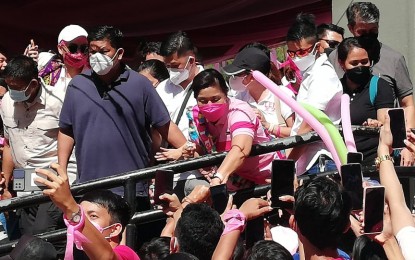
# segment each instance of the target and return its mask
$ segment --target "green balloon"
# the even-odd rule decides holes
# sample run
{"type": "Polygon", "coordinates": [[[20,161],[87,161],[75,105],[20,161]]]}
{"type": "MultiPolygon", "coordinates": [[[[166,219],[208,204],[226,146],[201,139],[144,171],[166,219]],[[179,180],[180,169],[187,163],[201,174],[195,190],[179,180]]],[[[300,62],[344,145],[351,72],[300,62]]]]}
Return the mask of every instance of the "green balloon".
{"type": "Polygon", "coordinates": [[[299,103],[312,115],[325,127],[331,138],[333,142],[335,148],[338,154],[340,160],[342,164],[346,164],[347,162],[347,154],[348,152],[345,144],[338,130],[327,115],[323,112],[310,105],[303,103],[299,103]]]}

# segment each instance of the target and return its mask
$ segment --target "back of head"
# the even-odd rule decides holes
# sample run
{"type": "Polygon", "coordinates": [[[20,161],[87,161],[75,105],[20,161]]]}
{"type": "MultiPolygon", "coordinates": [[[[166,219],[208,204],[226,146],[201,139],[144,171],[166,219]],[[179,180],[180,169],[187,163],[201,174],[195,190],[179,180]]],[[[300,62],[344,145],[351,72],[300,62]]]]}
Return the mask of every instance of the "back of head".
{"type": "Polygon", "coordinates": [[[147,260],[163,259],[169,255],[170,251],[170,240],[172,240],[168,237],[155,237],[157,238],[153,238],[150,242],[143,244],[139,251],[140,259],[147,260]]]}
{"type": "Polygon", "coordinates": [[[19,55],[9,61],[3,73],[3,77],[6,78],[18,79],[23,80],[27,82],[38,77],[38,71],[36,62],[33,59],[23,55],[19,55]]]}
{"type": "Polygon", "coordinates": [[[317,38],[320,39],[321,39],[326,36],[327,32],[327,31],[331,31],[335,32],[339,34],[344,38],[344,28],[341,27],[337,25],[329,23],[330,24],[324,23],[317,26],[317,38]]]}
{"type": "Polygon", "coordinates": [[[319,177],[310,181],[299,187],[295,194],[294,217],[300,232],[302,236],[306,238],[310,243],[320,250],[327,249],[333,249],[337,248],[341,235],[349,228],[349,215],[351,211],[351,204],[350,199],[337,183],[325,177],[319,177]]]}
{"type": "Polygon", "coordinates": [[[26,260],[53,260],[57,259],[57,252],[52,244],[32,235],[24,234],[19,240],[16,246],[12,251],[9,256],[1,257],[0,259],[5,259],[26,260]]]}
{"type": "Polygon", "coordinates": [[[289,251],[283,247],[283,246],[278,243],[271,240],[261,240],[263,241],[258,241],[250,250],[247,255],[246,259],[249,260],[288,260],[293,259],[293,258],[289,251]]]}
{"type": "Polygon", "coordinates": [[[370,2],[355,2],[350,5],[347,9],[346,13],[348,21],[348,25],[353,26],[356,24],[357,20],[359,20],[365,23],[379,23],[380,14],[379,10],[376,6],[376,5],[370,2]]]}
{"type": "Polygon", "coordinates": [[[116,223],[121,223],[124,230],[130,219],[130,208],[128,204],[125,199],[109,190],[95,190],[87,193],[81,198],[80,202],[87,201],[99,205],[108,210],[108,212],[111,218],[111,224],[116,223]]]}
{"type": "Polygon", "coordinates": [[[162,42],[160,49],[160,54],[165,57],[167,57],[176,53],[179,57],[184,55],[188,52],[190,52],[196,55],[196,49],[193,43],[186,33],[182,31],[180,31],[170,35],[164,42],[162,42]]]}
{"type": "Polygon", "coordinates": [[[220,238],[224,228],[224,226],[219,214],[206,204],[202,203],[198,204],[190,204],[184,209],[180,219],[179,220],[176,227],[175,234],[178,240],[180,252],[187,252],[197,257],[201,260],[210,260],[220,238]]]}
{"type": "Polygon", "coordinates": [[[356,238],[353,248],[353,252],[352,257],[353,260],[384,260],[388,259],[384,250],[382,246],[376,242],[371,240],[371,239],[363,235],[356,238]]]}
{"type": "Polygon", "coordinates": [[[169,73],[164,63],[158,60],[154,59],[144,61],[140,66],[139,65],[138,72],[145,70],[148,70],[149,75],[150,74],[160,82],[164,81],[164,80],[169,78],[169,73]]]}
{"type": "Polygon", "coordinates": [[[116,48],[114,49],[122,48],[123,44],[123,35],[121,31],[117,28],[111,26],[103,25],[105,26],[100,26],[93,29],[89,32],[88,36],[88,40],[89,42],[94,41],[108,40],[112,47],[116,48]]]}
{"type": "Polygon", "coordinates": [[[292,25],[288,31],[286,40],[289,41],[293,41],[297,42],[302,40],[300,39],[305,39],[310,42],[316,42],[316,27],[315,22],[314,15],[310,14],[301,13],[297,15],[295,23],[292,25]]]}

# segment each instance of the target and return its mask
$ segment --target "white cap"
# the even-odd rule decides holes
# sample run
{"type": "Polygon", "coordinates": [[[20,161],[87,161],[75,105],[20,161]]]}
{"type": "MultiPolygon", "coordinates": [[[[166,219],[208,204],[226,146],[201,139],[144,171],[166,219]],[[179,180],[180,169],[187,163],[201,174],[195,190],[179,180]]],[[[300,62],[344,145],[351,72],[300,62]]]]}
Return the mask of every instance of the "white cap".
{"type": "Polygon", "coordinates": [[[62,30],[59,34],[58,38],[58,42],[59,44],[62,40],[66,42],[71,41],[76,38],[82,36],[83,36],[87,37],[88,35],[87,31],[85,29],[78,25],[69,25],[62,29],[62,30]]]}
{"type": "Polygon", "coordinates": [[[273,241],[274,241],[280,244],[285,248],[293,255],[296,253],[299,245],[297,233],[293,230],[292,229],[281,226],[277,226],[270,229],[273,241]]]}
{"type": "Polygon", "coordinates": [[[41,52],[39,53],[38,62],[38,70],[39,70],[43,69],[52,58],[55,54],[47,52],[41,52]]]}

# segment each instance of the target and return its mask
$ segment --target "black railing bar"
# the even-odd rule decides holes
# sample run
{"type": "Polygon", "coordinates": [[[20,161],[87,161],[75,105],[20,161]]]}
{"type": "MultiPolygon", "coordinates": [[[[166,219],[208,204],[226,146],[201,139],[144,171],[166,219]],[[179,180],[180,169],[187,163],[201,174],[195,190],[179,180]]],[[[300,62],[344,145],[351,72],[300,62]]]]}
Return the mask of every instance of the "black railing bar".
{"type": "MultiPolygon", "coordinates": [[[[125,181],[132,179],[136,181],[154,178],[155,172],[160,169],[169,169],[175,172],[181,172],[193,170],[218,164],[222,162],[226,155],[226,153],[218,153],[216,154],[211,154],[187,160],[177,161],[129,172],[95,180],[72,186],[71,190],[73,195],[80,195],[92,189],[108,189],[124,185],[125,181]]],[[[254,145],[251,154],[251,156],[275,151],[293,147],[297,145],[310,143],[321,139],[314,131],[307,134],[278,139],[267,143],[254,145]]],[[[34,204],[38,204],[49,201],[49,197],[45,196],[41,193],[36,193],[20,197],[0,201],[0,212],[25,207],[31,206],[34,204]]]]}

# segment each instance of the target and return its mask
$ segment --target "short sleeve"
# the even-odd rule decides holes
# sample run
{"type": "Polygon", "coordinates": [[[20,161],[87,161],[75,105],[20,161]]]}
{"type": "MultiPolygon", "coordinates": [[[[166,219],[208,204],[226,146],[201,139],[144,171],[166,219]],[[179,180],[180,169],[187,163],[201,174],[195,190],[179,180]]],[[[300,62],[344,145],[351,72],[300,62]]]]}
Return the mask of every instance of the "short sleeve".
{"type": "Polygon", "coordinates": [[[75,88],[70,84],[69,83],[66,93],[65,97],[60,114],[59,121],[59,127],[65,129],[72,129],[73,121],[73,112],[74,114],[73,108],[73,104],[75,101],[75,88]]]}
{"type": "Polygon", "coordinates": [[[376,110],[384,108],[393,108],[394,106],[394,92],[392,88],[388,83],[388,82],[381,78],[379,78],[378,85],[378,89],[374,105],[376,110]]]}
{"type": "Polygon", "coordinates": [[[170,116],[166,107],[162,100],[150,82],[150,81],[141,80],[141,86],[139,86],[143,88],[143,94],[144,110],[151,124],[156,127],[160,127],[166,124],[170,121],[170,116]]]}
{"type": "Polygon", "coordinates": [[[397,95],[400,99],[413,93],[413,87],[412,83],[410,79],[409,72],[406,63],[405,58],[401,55],[396,64],[395,69],[395,78],[397,86],[397,95]]]}
{"type": "Polygon", "coordinates": [[[231,108],[228,115],[228,119],[229,129],[232,137],[234,137],[241,134],[248,135],[254,138],[255,132],[257,127],[257,118],[255,114],[246,102],[242,102],[236,107],[231,108]]]}
{"type": "Polygon", "coordinates": [[[396,238],[401,249],[403,255],[405,259],[415,259],[415,249],[414,245],[415,237],[415,227],[411,226],[408,226],[403,228],[397,233],[396,238]]]}
{"type": "Polygon", "coordinates": [[[308,104],[322,111],[326,110],[327,105],[333,98],[337,94],[342,91],[342,87],[341,83],[336,74],[333,68],[327,64],[323,64],[319,70],[314,75],[310,75],[311,78],[309,83],[307,95],[303,102],[308,104]]]}

